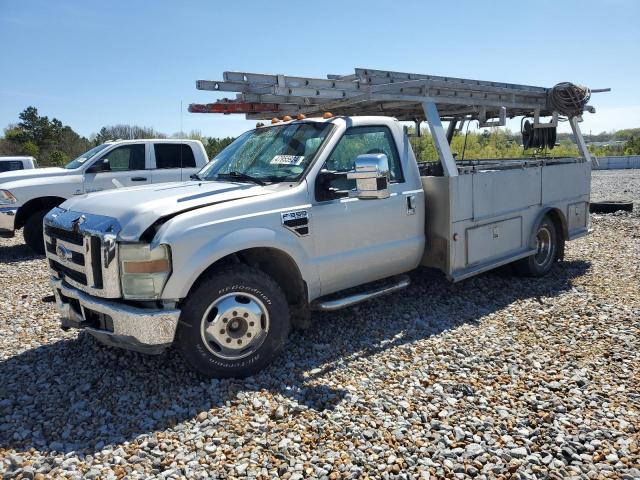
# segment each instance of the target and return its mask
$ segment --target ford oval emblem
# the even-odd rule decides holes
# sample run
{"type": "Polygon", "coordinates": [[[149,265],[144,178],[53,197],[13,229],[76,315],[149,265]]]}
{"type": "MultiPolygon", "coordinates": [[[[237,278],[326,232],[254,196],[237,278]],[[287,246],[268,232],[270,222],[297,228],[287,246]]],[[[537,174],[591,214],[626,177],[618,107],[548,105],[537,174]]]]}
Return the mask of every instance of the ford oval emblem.
{"type": "Polygon", "coordinates": [[[59,258],[64,261],[70,261],[72,260],[73,252],[67,248],[63,245],[58,245],[56,249],[56,253],[59,258]]]}

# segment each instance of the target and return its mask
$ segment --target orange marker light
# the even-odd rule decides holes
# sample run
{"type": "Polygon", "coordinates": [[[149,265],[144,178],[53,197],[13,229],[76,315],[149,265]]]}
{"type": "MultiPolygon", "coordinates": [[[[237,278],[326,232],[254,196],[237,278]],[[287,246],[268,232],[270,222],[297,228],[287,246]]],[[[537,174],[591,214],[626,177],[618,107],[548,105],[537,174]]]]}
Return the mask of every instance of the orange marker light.
{"type": "Polygon", "coordinates": [[[271,121],[271,124],[274,124],[279,123],[280,120],[276,117],[273,117],[271,121]]]}
{"type": "Polygon", "coordinates": [[[328,119],[333,117],[333,114],[330,112],[324,112],[323,117],[324,119],[328,119]]]}
{"type": "Polygon", "coordinates": [[[292,117],[288,115],[285,115],[282,120],[285,122],[291,121],[292,119],[292,117]]]}
{"type": "Polygon", "coordinates": [[[296,117],[297,120],[302,120],[306,118],[307,117],[303,114],[298,114],[296,117]]]}

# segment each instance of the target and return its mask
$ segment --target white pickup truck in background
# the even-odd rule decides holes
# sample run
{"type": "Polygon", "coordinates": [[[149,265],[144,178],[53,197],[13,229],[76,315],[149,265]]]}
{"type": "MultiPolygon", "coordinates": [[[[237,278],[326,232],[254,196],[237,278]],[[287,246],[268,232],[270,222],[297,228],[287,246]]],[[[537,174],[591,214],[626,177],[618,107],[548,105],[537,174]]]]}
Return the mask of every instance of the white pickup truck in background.
{"type": "Polygon", "coordinates": [[[108,142],[95,147],[69,163],[64,168],[56,167],[13,171],[0,174],[0,236],[12,237],[17,229],[24,228],[25,243],[37,253],[44,253],[42,221],[47,212],[72,197],[109,189],[176,181],[187,180],[209,161],[202,142],[194,140],[172,139],[139,139],[108,142]]]}
{"type": "Polygon", "coordinates": [[[0,176],[5,172],[33,169],[37,168],[37,162],[34,157],[30,156],[2,156],[0,159],[0,176]]]}

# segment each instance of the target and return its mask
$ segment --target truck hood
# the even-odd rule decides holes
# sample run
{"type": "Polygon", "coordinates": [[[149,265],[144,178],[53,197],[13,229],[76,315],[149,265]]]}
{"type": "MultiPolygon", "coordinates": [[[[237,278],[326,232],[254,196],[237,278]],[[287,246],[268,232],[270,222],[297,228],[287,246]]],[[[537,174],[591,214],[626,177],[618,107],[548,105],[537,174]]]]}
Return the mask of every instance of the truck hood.
{"type": "Polygon", "coordinates": [[[125,240],[137,240],[137,236],[159,219],[169,216],[173,217],[183,212],[242,198],[274,193],[274,186],[260,186],[241,183],[209,181],[207,182],[189,181],[110,190],[73,197],[62,204],[61,208],[79,213],[94,214],[115,218],[121,227],[120,237],[125,240]]]}
{"type": "Polygon", "coordinates": [[[0,187],[5,183],[20,180],[30,179],[46,177],[67,175],[77,173],[73,170],[70,170],[58,167],[50,167],[46,168],[42,168],[12,171],[0,173],[0,187]]]}

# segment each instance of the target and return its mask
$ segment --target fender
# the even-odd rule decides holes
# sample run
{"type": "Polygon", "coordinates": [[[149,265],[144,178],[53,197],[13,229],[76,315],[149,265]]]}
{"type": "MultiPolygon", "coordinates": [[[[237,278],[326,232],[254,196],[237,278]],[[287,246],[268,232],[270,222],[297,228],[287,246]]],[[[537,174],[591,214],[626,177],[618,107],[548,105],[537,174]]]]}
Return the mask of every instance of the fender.
{"type": "MultiPolygon", "coordinates": [[[[271,248],[282,251],[293,259],[309,289],[309,299],[319,296],[319,278],[316,269],[312,267],[307,254],[294,235],[287,231],[261,227],[249,227],[229,232],[220,237],[212,238],[199,246],[196,251],[178,251],[175,246],[172,251],[173,263],[173,271],[162,293],[162,299],[172,300],[186,298],[193,284],[207,268],[224,257],[251,248],[271,248]]],[[[160,239],[153,243],[166,243],[160,239]]],[[[172,245],[179,245],[175,242],[167,242],[172,245]]]]}
{"type": "MultiPolygon", "coordinates": [[[[564,212],[557,208],[551,207],[546,207],[541,210],[536,217],[533,223],[535,229],[538,226],[544,217],[551,212],[555,214],[551,215],[552,220],[556,220],[552,217],[555,215],[557,218],[560,222],[560,231],[558,232],[561,236],[563,240],[568,240],[568,230],[566,218],[564,212]]],[[[533,240],[533,233],[535,232],[530,232],[530,246],[535,247],[535,242],[531,243],[533,240]]]]}

